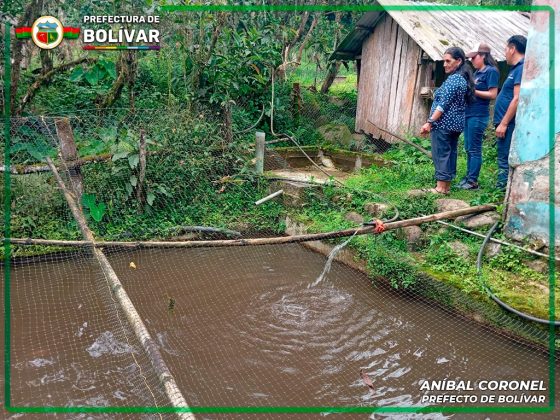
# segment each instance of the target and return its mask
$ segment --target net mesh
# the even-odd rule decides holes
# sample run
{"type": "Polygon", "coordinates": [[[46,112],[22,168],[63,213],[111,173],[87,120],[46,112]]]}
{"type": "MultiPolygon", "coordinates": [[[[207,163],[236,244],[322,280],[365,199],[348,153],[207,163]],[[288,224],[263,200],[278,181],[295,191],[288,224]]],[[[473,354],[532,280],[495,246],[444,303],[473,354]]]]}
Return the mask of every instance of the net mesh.
{"type": "MultiPolygon", "coordinates": [[[[469,297],[452,286],[463,277],[473,280],[472,251],[480,245],[480,239],[467,240],[471,260],[465,264],[450,264],[455,255],[444,242],[465,239],[463,234],[434,223],[421,228],[435,238],[419,244],[418,260],[412,262],[402,232],[354,237],[320,282],[330,249],[343,240],[280,245],[144,249],[108,245],[103,249],[189,407],[345,407],[419,407],[435,403],[421,401],[421,382],[428,380],[541,380],[549,390],[548,330],[510,315],[484,301],[480,284],[472,283],[469,297]],[[425,265],[431,270],[432,279],[410,268],[425,265]]],[[[286,79],[265,88],[258,100],[238,98],[234,104],[176,103],[155,109],[116,108],[36,114],[10,119],[12,182],[2,185],[3,202],[9,189],[11,197],[11,237],[66,241],[85,239],[45,159],[51,158],[97,241],[173,241],[245,239],[282,236],[307,230],[324,231],[361,226],[349,213],[372,219],[366,204],[377,204],[376,217],[390,218],[398,207],[401,219],[436,211],[434,197],[402,198],[391,189],[391,180],[375,176],[390,167],[403,178],[409,165],[427,163],[416,151],[353,131],[356,112],[355,68],[341,69],[329,96],[315,92],[327,69],[310,65],[288,70],[286,79]],[[350,135],[339,154],[325,141],[324,125],[347,126],[350,135]],[[264,159],[265,176],[255,173],[255,129],[266,132],[268,142],[264,159]],[[285,193],[258,206],[254,202],[280,189],[285,193]],[[67,149],[71,137],[78,150],[67,149]]],[[[90,245],[11,244],[13,262],[10,275],[11,405],[17,407],[171,407],[152,357],[134,331],[90,245]]],[[[512,272],[500,272],[512,254],[484,259],[495,276],[487,278],[497,286],[512,272]]],[[[546,288],[546,278],[513,270],[513,276],[536,288],[546,288]]],[[[431,173],[422,171],[410,184],[431,184],[431,173]]],[[[163,414],[141,414],[145,418],[175,417],[163,414]]],[[[1,134],[2,166],[6,140],[1,134]]],[[[542,407],[544,402],[523,405],[542,407]]]]}
{"type": "MultiPolygon", "coordinates": [[[[401,391],[418,388],[418,380],[437,378],[477,379],[499,366],[501,377],[535,376],[546,378],[548,366],[545,350],[533,348],[499,330],[478,325],[425,297],[419,285],[410,289],[393,289],[337,262],[321,283],[310,288],[324,268],[326,257],[297,244],[222,248],[129,250],[115,246],[104,251],[159,348],[182,393],[191,406],[315,406],[419,405],[418,396],[401,391]],[[375,383],[374,393],[364,386],[359,370],[363,369],[375,383]]],[[[208,145],[192,145],[178,115],[161,117],[173,123],[160,132],[173,136],[174,142],[154,134],[158,116],[149,112],[150,124],[143,125],[142,113],[128,114],[121,120],[88,115],[68,118],[78,145],[87,138],[92,142],[114,127],[125,137],[105,141],[130,144],[127,154],[115,160],[118,151],[81,165],[79,176],[55,153],[59,148],[54,117],[26,117],[12,121],[13,166],[21,170],[34,162],[29,150],[17,147],[26,144],[52,155],[69,190],[81,182],[84,196],[95,195],[94,205],[81,204],[97,240],[173,240],[251,238],[280,235],[286,212],[286,198],[255,206],[254,201],[269,193],[268,187],[282,181],[267,181],[248,172],[242,177],[234,177],[245,169],[246,162],[237,162],[220,150],[209,157],[208,145]],[[132,177],[138,178],[135,156],[140,133],[144,135],[148,145],[145,190],[155,198],[139,205],[132,177]],[[100,222],[94,219],[94,206],[107,203],[100,222]],[[210,226],[217,230],[209,232],[191,231],[192,226],[210,226]],[[183,151],[177,138],[199,150],[183,151]]],[[[14,406],[170,406],[155,371],[112,293],[106,278],[88,247],[75,248],[70,253],[57,246],[13,246],[11,289],[12,390],[14,406]]],[[[12,237],[79,241],[81,233],[50,171],[12,177],[12,237]]],[[[312,204],[344,211],[345,206],[319,192],[325,188],[349,194],[348,189],[328,187],[306,186],[304,195],[312,204]]],[[[545,344],[547,332],[503,314],[491,314],[498,322],[513,326],[545,344]]],[[[284,151],[267,153],[270,168],[291,169],[284,151]]],[[[476,317],[489,311],[487,306],[466,301],[461,304],[476,317]]],[[[373,237],[362,237],[351,240],[360,246],[378,246],[373,237]]],[[[451,300],[459,298],[443,286],[439,293],[451,300]]],[[[249,140],[239,147],[250,150],[249,140]]]]}

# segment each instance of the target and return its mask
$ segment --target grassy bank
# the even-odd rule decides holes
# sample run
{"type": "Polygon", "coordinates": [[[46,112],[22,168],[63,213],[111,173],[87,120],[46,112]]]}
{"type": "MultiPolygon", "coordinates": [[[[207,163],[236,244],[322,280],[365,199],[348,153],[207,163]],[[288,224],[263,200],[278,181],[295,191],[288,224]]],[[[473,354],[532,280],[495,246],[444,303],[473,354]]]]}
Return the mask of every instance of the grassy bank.
{"type": "MultiPolygon", "coordinates": [[[[423,274],[455,287],[469,297],[488,301],[482,283],[486,283],[499,298],[519,310],[544,319],[548,319],[548,275],[527,267],[537,258],[514,248],[502,246],[496,255],[483,257],[483,275],[479,278],[476,268],[476,258],[481,245],[482,239],[437,223],[421,225],[422,233],[421,239],[411,247],[402,230],[391,231],[378,235],[370,235],[354,238],[349,245],[367,262],[371,272],[387,278],[395,288],[414,289],[423,274]]],[[[311,232],[325,232],[359,226],[345,217],[350,212],[358,213],[368,221],[372,217],[365,209],[368,203],[383,203],[390,205],[382,217],[389,218],[394,214],[394,209],[398,208],[401,220],[437,212],[437,200],[443,197],[430,194],[411,196],[410,190],[433,187],[433,166],[428,158],[405,145],[395,147],[383,156],[393,164],[379,167],[375,166],[364,170],[346,180],[346,188],[328,187],[320,194],[309,192],[306,205],[292,217],[306,224],[311,232]]],[[[454,188],[447,198],[463,200],[471,205],[502,202],[504,197],[494,189],[496,175],[495,150],[490,132],[484,147],[484,165],[480,180],[481,190],[467,191],[454,188]]],[[[459,152],[458,173],[464,174],[466,163],[464,152],[459,152]]],[[[473,229],[484,235],[489,226],[473,229]]],[[[493,237],[504,239],[503,235],[499,233],[493,237]]]]}

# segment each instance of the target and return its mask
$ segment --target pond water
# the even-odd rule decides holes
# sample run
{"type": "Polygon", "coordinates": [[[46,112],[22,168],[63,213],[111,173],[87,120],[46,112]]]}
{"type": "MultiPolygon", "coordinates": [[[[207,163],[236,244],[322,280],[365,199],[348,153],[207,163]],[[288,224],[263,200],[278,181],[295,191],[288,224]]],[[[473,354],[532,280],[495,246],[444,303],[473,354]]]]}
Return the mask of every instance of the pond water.
{"type": "MultiPolygon", "coordinates": [[[[548,355],[428,303],[373,282],[363,274],[336,262],[322,281],[310,288],[323,270],[326,258],[299,245],[293,245],[179,250],[144,250],[109,253],[109,258],[168,365],[190,406],[325,406],[404,407],[430,405],[421,399],[428,393],[420,388],[424,380],[469,380],[473,386],[480,380],[541,380],[548,390],[548,355]]],[[[168,404],[141,349],[112,300],[105,281],[92,258],[85,253],[74,257],[16,265],[12,270],[11,383],[12,406],[159,406],[168,404]]],[[[445,406],[528,406],[532,404],[447,404],[445,406]]],[[[517,414],[518,418],[555,418],[551,415],[517,414]]],[[[481,396],[492,392],[476,391],[446,393],[481,396]]],[[[500,418],[500,414],[477,415],[471,418],[500,418]]],[[[545,395],[548,405],[548,392],[528,392],[524,395],[545,395]]],[[[433,414],[415,417],[443,418],[448,416],[433,414]]],[[[226,418],[231,416],[199,415],[203,418],[226,418]]],[[[465,418],[466,414],[455,414],[453,418],[465,418]]],[[[399,414],[395,417],[408,418],[412,415],[399,414]]],[[[369,414],[355,414],[365,419],[369,414]]],[[[276,417],[262,414],[258,418],[276,417]]]]}

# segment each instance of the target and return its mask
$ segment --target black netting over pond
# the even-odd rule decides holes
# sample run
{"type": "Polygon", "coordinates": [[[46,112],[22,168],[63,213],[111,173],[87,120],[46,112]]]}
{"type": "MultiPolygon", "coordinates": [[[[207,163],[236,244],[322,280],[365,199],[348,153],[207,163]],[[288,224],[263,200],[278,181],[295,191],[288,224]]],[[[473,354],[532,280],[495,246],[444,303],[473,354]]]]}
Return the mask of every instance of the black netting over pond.
{"type": "MultiPolygon", "coordinates": [[[[194,118],[192,111],[113,110],[52,117],[20,117],[11,120],[11,182],[2,186],[3,200],[11,194],[11,237],[30,241],[11,244],[12,265],[10,273],[11,405],[25,407],[172,407],[182,400],[192,407],[399,407],[445,406],[494,408],[505,404],[479,402],[489,392],[479,389],[466,392],[475,400],[443,404],[425,399],[424,381],[461,380],[475,385],[485,381],[542,381],[543,390],[524,392],[538,398],[519,405],[539,408],[549,404],[549,330],[514,317],[487,303],[475,283],[471,296],[413,270],[401,231],[354,237],[325,272],[329,250],[346,238],[323,242],[214,247],[222,241],[252,239],[357,228],[372,218],[391,219],[397,206],[383,204],[393,197],[389,185],[384,193],[366,189],[354,177],[388,169],[395,164],[378,155],[357,151],[336,151],[318,144],[300,148],[291,143],[268,144],[264,157],[264,174],[255,174],[255,131],[234,135],[232,142],[225,141],[221,125],[201,112],[194,118]],[[172,242],[210,241],[196,248],[175,248],[172,242]],[[167,245],[143,249],[126,244],[153,242],[167,245]],[[257,206],[256,201],[282,189],[284,193],[257,206]],[[96,242],[106,241],[108,246],[93,246],[89,233],[96,242]]],[[[401,220],[434,212],[433,200],[421,196],[398,205],[401,220]]],[[[425,233],[441,235],[441,226],[431,223],[425,233]]],[[[443,244],[438,258],[452,262],[443,244]]]]}

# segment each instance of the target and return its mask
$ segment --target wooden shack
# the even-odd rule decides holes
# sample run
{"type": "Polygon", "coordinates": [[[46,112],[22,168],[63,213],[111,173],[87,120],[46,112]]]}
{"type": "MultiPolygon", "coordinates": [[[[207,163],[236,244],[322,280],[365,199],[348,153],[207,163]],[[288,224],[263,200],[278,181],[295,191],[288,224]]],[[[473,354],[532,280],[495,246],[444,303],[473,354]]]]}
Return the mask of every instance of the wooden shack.
{"type": "Polygon", "coordinates": [[[442,61],[445,50],[452,46],[461,47],[467,52],[480,41],[491,45],[493,57],[499,62],[503,78],[507,73],[504,51],[507,39],[513,35],[519,34],[527,36],[530,20],[528,14],[514,11],[497,11],[491,10],[471,11],[445,10],[446,5],[421,2],[409,2],[402,0],[376,0],[377,10],[365,13],[334,52],[330,58],[345,61],[355,60],[358,73],[358,96],[355,131],[363,131],[392,142],[392,138],[378,128],[401,134],[416,133],[428,117],[434,89],[442,84],[445,78],[442,61]],[[422,10],[406,10],[391,8],[404,5],[428,7],[422,10]]]}

